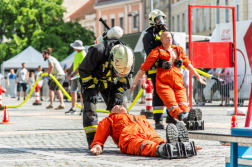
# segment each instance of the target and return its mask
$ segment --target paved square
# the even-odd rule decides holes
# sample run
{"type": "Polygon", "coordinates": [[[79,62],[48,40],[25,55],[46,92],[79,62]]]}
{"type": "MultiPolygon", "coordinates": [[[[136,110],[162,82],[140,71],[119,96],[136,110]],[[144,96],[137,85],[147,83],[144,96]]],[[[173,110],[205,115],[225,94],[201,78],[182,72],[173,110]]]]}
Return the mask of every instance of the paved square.
{"type": "MultiPolygon", "coordinates": [[[[118,147],[115,145],[110,137],[105,144],[104,152],[100,156],[95,156],[91,154],[87,147],[86,139],[82,124],[82,116],[76,115],[65,115],[64,112],[70,109],[71,103],[69,102],[65,103],[66,107],[64,110],[53,110],[55,109],[46,110],[45,107],[50,103],[47,101],[43,101],[41,106],[33,106],[34,98],[30,98],[24,105],[18,108],[8,108],[10,119],[13,124],[9,125],[0,125],[0,167],[19,166],[40,166],[44,167],[49,166],[62,166],[66,167],[79,166],[91,166],[112,167],[116,166],[125,167],[154,166],[152,167],[163,166],[191,166],[196,167],[225,166],[225,156],[229,156],[230,149],[229,146],[222,146],[219,141],[194,140],[197,146],[204,148],[199,151],[197,156],[189,158],[171,160],[154,157],[149,157],[129,155],[121,153],[118,147]]],[[[231,107],[223,107],[205,106],[201,108],[203,112],[203,118],[205,121],[205,130],[202,132],[225,134],[230,134],[231,116],[226,116],[227,109],[231,107]]],[[[139,115],[141,110],[145,108],[145,105],[136,104],[129,113],[139,115]]],[[[3,98],[3,104],[12,105],[20,104],[15,99],[3,98]]],[[[244,127],[245,116],[238,116],[237,118],[239,127],[244,127]]],[[[165,138],[165,130],[156,130],[161,137],[165,138]]],[[[104,103],[99,102],[97,109],[106,109],[104,103]]],[[[109,114],[106,113],[98,113],[100,120],[109,114]]],[[[154,126],[154,122],[151,118],[147,120],[154,126]]],[[[3,111],[0,111],[0,119],[2,122],[3,111]]],[[[59,102],[56,100],[54,106],[58,106],[59,102]]]]}

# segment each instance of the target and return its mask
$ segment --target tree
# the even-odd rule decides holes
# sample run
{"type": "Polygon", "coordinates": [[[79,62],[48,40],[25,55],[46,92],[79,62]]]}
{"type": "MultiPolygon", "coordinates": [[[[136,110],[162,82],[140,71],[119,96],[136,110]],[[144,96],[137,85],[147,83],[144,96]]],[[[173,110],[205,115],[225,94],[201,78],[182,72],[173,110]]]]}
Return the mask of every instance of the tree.
{"type": "Polygon", "coordinates": [[[93,32],[89,31],[84,28],[77,22],[71,22],[65,23],[63,20],[63,14],[65,11],[64,7],[62,6],[63,0],[0,0],[0,50],[0,64],[4,61],[14,56],[30,45],[32,46],[40,52],[44,49],[49,47],[54,48],[52,55],[56,57],[60,61],[73,51],[68,45],[77,39],[82,40],[85,45],[91,45],[95,38],[93,32]],[[2,43],[3,37],[4,36],[11,41],[6,43],[2,43]]]}

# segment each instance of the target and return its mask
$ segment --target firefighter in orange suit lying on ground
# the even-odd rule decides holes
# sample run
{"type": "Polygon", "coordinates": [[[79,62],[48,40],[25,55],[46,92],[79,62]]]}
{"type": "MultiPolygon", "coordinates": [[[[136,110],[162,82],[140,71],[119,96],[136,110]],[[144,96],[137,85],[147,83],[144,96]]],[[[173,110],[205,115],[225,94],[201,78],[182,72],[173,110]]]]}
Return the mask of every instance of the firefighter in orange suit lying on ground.
{"type": "Polygon", "coordinates": [[[156,133],[154,129],[146,119],[145,116],[139,116],[128,114],[126,110],[123,105],[117,105],[111,109],[111,114],[100,121],[93,141],[90,147],[91,147],[90,151],[94,154],[98,155],[102,152],[104,144],[110,134],[115,144],[119,146],[120,150],[124,153],[136,155],[151,156],[155,157],[156,156],[168,158],[181,158],[196,155],[196,152],[194,142],[178,142],[178,132],[174,124],[167,124],[166,137],[168,143],[156,133]]]}
{"type": "Polygon", "coordinates": [[[166,31],[164,31],[161,36],[161,41],[162,45],[157,47],[151,51],[144,63],[142,64],[140,69],[137,74],[130,90],[131,94],[136,86],[138,81],[149,68],[159,59],[157,70],[156,81],[156,90],[159,96],[162,100],[167,108],[168,115],[170,119],[175,119],[167,122],[176,124],[176,120],[184,121],[186,123],[191,120],[202,120],[202,113],[200,109],[194,110],[196,109],[191,109],[189,113],[185,88],[183,86],[183,76],[179,69],[183,65],[193,74],[194,74],[201,84],[207,84],[204,82],[205,78],[199,75],[195,70],[191,64],[189,59],[187,58],[186,53],[181,46],[172,45],[172,37],[170,33],[166,31]]]}

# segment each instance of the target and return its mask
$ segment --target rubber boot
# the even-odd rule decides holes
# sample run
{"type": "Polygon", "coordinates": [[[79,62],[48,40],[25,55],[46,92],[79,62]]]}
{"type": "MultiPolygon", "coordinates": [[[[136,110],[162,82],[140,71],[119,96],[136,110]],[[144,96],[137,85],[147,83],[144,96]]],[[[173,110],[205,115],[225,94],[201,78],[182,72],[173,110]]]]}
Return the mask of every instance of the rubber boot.
{"type": "Polygon", "coordinates": [[[180,147],[180,145],[177,141],[176,143],[164,143],[158,146],[156,152],[157,156],[166,158],[171,159],[175,158],[179,158],[183,157],[183,151],[180,147]]]}
{"type": "Polygon", "coordinates": [[[164,129],[163,121],[157,121],[159,122],[155,122],[155,129],[164,129]]]}
{"type": "Polygon", "coordinates": [[[174,124],[170,123],[166,126],[166,139],[167,143],[171,143],[178,142],[178,132],[177,128],[174,124]]]}
{"type": "Polygon", "coordinates": [[[185,126],[182,122],[175,118],[171,116],[170,115],[169,113],[167,114],[166,123],[170,124],[171,123],[175,125],[177,129],[178,133],[178,141],[181,142],[187,142],[189,141],[187,128],[185,126]]]}

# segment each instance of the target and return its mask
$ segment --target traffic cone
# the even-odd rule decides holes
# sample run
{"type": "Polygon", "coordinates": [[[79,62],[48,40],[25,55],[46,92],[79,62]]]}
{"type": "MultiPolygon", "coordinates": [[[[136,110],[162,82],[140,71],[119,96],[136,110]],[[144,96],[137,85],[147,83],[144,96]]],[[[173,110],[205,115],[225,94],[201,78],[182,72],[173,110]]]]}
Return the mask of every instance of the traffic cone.
{"type": "Polygon", "coordinates": [[[0,123],[1,124],[14,124],[9,121],[9,115],[7,106],[5,104],[4,111],[4,115],[2,123],[0,123]]]}
{"type": "Polygon", "coordinates": [[[232,115],[231,124],[231,128],[237,128],[238,127],[237,118],[236,120],[236,115],[232,115]]]}

